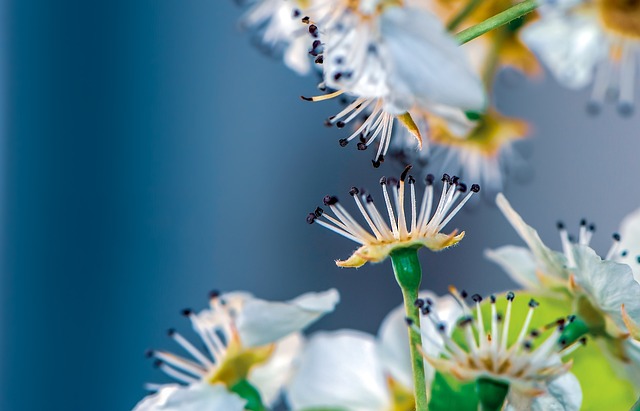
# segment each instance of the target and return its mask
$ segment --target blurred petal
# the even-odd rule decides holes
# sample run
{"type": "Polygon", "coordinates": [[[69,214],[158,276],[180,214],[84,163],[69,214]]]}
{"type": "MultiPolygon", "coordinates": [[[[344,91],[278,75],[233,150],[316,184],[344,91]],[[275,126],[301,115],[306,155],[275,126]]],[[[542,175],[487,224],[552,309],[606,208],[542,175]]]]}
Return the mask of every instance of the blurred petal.
{"type": "Polygon", "coordinates": [[[245,302],[242,310],[239,314],[236,324],[241,340],[245,346],[250,347],[260,346],[271,343],[288,335],[302,330],[317,320],[325,314],[333,311],[335,306],[339,301],[339,293],[334,289],[319,293],[306,293],[288,302],[272,302],[259,299],[250,299],[245,302]]]}
{"type": "Polygon", "coordinates": [[[625,217],[622,222],[620,228],[621,242],[619,248],[620,251],[626,251],[626,255],[617,259],[621,262],[628,264],[632,269],[636,280],[640,282],[640,262],[639,258],[640,254],[640,208],[625,217]]]}
{"type": "Polygon", "coordinates": [[[541,396],[534,397],[521,393],[516,390],[511,390],[508,399],[509,403],[506,407],[506,411],[578,411],[582,403],[582,392],[577,378],[572,373],[567,373],[555,379],[547,385],[547,392],[541,396]]]}
{"type": "Polygon", "coordinates": [[[165,385],[156,393],[148,396],[135,406],[134,411],[192,411],[213,410],[236,411],[243,411],[246,401],[235,394],[228,392],[223,385],[213,385],[205,383],[192,384],[194,385],[184,386],[173,384],[165,385]]]}
{"type": "Polygon", "coordinates": [[[531,289],[536,289],[542,287],[536,273],[536,262],[530,250],[522,247],[508,245],[492,250],[485,250],[485,257],[499,265],[513,280],[524,287],[531,289]]]}

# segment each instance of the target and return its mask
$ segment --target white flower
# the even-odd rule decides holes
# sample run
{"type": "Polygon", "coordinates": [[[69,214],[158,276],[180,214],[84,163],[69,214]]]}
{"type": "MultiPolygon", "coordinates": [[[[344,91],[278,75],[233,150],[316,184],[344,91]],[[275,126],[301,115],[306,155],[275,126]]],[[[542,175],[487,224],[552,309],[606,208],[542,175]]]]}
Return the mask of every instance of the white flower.
{"type": "MultiPolygon", "coordinates": [[[[595,228],[583,220],[580,225],[580,230],[576,243],[573,242],[563,224],[558,224],[563,247],[562,253],[551,250],[542,241],[535,230],[524,222],[503,196],[499,195],[496,200],[499,207],[529,248],[506,246],[486,252],[487,257],[497,263],[516,281],[528,288],[562,299],[569,299],[581,319],[586,322],[592,335],[602,338],[609,343],[604,345],[614,357],[632,365],[631,373],[640,376],[640,356],[636,354],[639,345],[628,338],[630,334],[636,339],[640,339],[640,298],[640,285],[635,278],[629,265],[618,262],[628,251],[620,251],[621,235],[613,234],[614,242],[604,260],[588,246],[595,228]]],[[[633,215],[623,227],[628,232],[637,229],[637,222],[633,215]]]]}
{"type": "MultiPolygon", "coordinates": [[[[335,407],[347,411],[411,411],[415,409],[412,387],[413,383],[407,326],[404,319],[404,308],[400,306],[389,313],[381,325],[377,339],[371,335],[357,331],[345,330],[317,333],[313,335],[300,358],[300,365],[287,390],[287,400],[293,411],[318,408],[335,407]]],[[[430,292],[422,292],[420,297],[427,298],[439,306],[453,319],[460,314],[459,308],[449,296],[440,299],[430,292]]],[[[433,369],[427,369],[427,384],[431,384],[433,369]]],[[[424,331],[433,326],[426,320],[424,331]]],[[[425,350],[437,350],[437,348],[425,346],[425,350]]]]}
{"type": "Polygon", "coordinates": [[[618,109],[623,114],[631,114],[634,105],[636,61],[640,44],[640,5],[634,3],[613,1],[579,0],[566,1],[546,0],[540,9],[541,18],[531,24],[522,31],[522,39],[542,60],[560,83],[571,88],[580,88],[593,82],[590,110],[598,111],[606,96],[612,91],[618,91],[618,109]]]}
{"type": "Polygon", "coordinates": [[[228,392],[226,388],[221,384],[196,383],[188,386],[183,386],[176,384],[170,384],[166,385],[156,393],[148,396],[139,403],[134,410],[139,411],[154,411],[158,410],[171,411],[198,411],[207,410],[244,411],[246,401],[241,398],[236,394],[228,392]]]}
{"type": "Polygon", "coordinates": [[[373,164],[378,167],[388,148],[395,118],[399,118],[420,142],[420,132],[406,113],[415,106],[427,110],[435,104],[451,106],[463,110],[482,111],[487,103],[481,81],[471,68],[466,55],[436,17],[420,7],[402,6],[397,1],[353,2],[334,0],[330,11],[321,16],[311,28],[311,32],[320,38],[319,45],[324,74],[323,87],[339,90],[329,95],[306,99],[315,101],[324,100],[344,93],[354,97],[354,101],[338,114],[329,118],[328,123],[341,127],[364,116],[364,120],[351,135],[341,140],[341,145],[345,146],[354,139],[360,138],[359,150],[363,150],[379,138],[378,148],[373,164]]]}
{"type": "Polygon", "coordinates": [[[389,223],[385,219],[375,205],[372,196],[354,187],[349,192],[353,198],[370,231],[357,222],[341,204],[335,196],[325,196],[324,201],[336,217],[329,216],[319,207],[306,218],[309,225],[315,222],[361,245],[350,258],[344,261],[336,261],[337,265],[344,267],[359,267],[368,262],[380,262],[396,249],[416,247],[425,247],[437,251],[457,244],[464,236],[464,232],[446,234],[440,233],[444,228],[465,204],[473,194],[479,192],[480,187],[474,183],[467,194],[467,186],[456,177],[451,178],[447,173],[442,177],[443,189],[439,201],[432,216],[434,193],[433,182],[435,178],[431,175],[427,176],[426,181],[427,186],[420,205],[417,201],[414,178],[408,174],[411,167],[409,165],[402,174],[399,181],[383,177],[380,181],[382,187],[389,223]],[[410,189],[410,217],[405,215],[406,182],[410,189]],[[391,188],[395,209],[392,205],[388,187],[391,188]],[[458,203],[458,199],[465,193],[464,197],[458,203]]]}
{"type": "Polygon", "coordinates": [[[396,129],[389,155],[403,163],[418,163],[425,171],[436,172],[450,170],[466,179],[480,182],[486,193],[496,193],[504,188],[504,179],[507,172],[516,172],[525,168],[526,162],[514,147],[514,143],[525,138],[530,130],[526,122],[499,114],[494,108],[474,120],[470,120],[463,112],[439,109],[426,112],[415,110],[410,112],[420,130],[427,130],[423,133],[425,144],[421,150],[415,143],[415,139],[404,129],[396,129]]]}
{"type": "Polygon", "coordinates": [[[268,51],[278,54],[282,53],[285,64],[291,69],[302,75],[307,74],[311,68],[309,52],[312,43],[305,26],[301,21],[302,15],[310,1],[306,0],[247,0],[248,10],[241,19],[241,24],[256,31],[255,35],[258,40],[268,51]]]}
{"type": "Polygon", "coordinates": [[[423,332],[423,346],[433,340],[436,335],[444,340],[444,349],[435,355],[428,352],[422,353],[431,365],[441,372],[450,374],[462,381],[475,381],[486,379],[508,385],[509,391],[507,399],[511,409],[519,410],[540,409],[557,409],[543,407],[542,404],[564,404],[559,410],[579,410],[582,396],[579,386],[574,376],[565,377],[572,363],[562,363],[562,358],[572,352],[582,344],[584,339],[577,343],[567,344],[560,338],[565,322],[560,319],[554,331],[534,348],[534,342],[546,329],[530,330],[529,327],[538,303],[532,299],[528,302],[529,310],[523,325],[517,332],[517,338],[511,344],[509,334],[515,330],[511,327],[511,313],[515,294],[511,292],[506,294],[506,312],[503,318],[496,308],[496,297],[491,296],[491,317],[489,322],[485,324],[480,304],[482,297],[476,294],[471,297],[475,304],[475,316],[465,301],[466,293],[452,288],[452,293],[463,308],[465,314],[456,324],[464,338],[465,345],[458,344],[451,336],[451,324],[443,320],[434,306],[425,300],[422,305],[422,313],[434,324],[436,332],[423,332]]]}
{"type": "MultiPolygon", "coordinates": [[[[307,293],[287,302],[270,302],[255,298],[246,293],[211,294],[210,308],[197,313],[185,309],[184,314],[189,318],[205,349],[200,350],[175,330],[169,330],[169,336],[189,354],[190,358],[184,358],[166,351],[156,350],[150,351],[149,355],[157,359],[157,365],[163,372],[184,385],[169,384],[165,385],[150,384],[149,388],[158,392],[140,402],[134,411],[163,409],[164,403],[169,400],[178,407],[183,403],[185,407],[192,403],[200,404],[213,396],[213,391],[203,386],[230,388],[241,380],[247,380],[258,390],[264,403],[271,404],[276,401],[283,386],[290,376],[294,359],[302,347],[302,337],[299,332],[325,314],[333,310],[339,299],[338,292],[333,289],[322,293],[307,293]]],[[[228,396],[220,394],[220,398],[227,400],[228,396]]],[[[220,389],[216,388],[215,393],[219,394],[220,389]]],[[[182,411],[190,408],[176,408],[182,411]]]]}
{"type": "Polygon", "coordinates": [[[640,281],[640,210],[639,208],[625,217],[621,223],[620,230],[619,230],[621,238],[619,249],[621,252],[616,261],[628,264],[632,268],[636,281],[640,281]]]}

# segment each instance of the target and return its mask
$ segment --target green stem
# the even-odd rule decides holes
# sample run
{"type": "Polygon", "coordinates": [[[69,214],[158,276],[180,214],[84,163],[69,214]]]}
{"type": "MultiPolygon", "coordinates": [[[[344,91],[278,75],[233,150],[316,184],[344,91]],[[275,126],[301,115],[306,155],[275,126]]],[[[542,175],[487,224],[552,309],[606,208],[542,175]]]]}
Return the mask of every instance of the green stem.
{"type": "Polygon", "coordinates": [[[482,3],[483,0],[470,0],[464,8],[448,23],[447,28],[448,31],[452,31],[456,29],[475,9],[478,5],[482,3]]]}
{"type": "MultiPolygon", "coordinates": [[[[415,302],[418,297],[422,274],[420,265],[417,254],[417,249],[413,248],[398,249],[391,253],[391,257],[395,276],[397,281],[401,288],[403,297],[406,316],[418,327],[420,327],[419,309],[415,306],[415,302]]],[[[422,346],[422,339],[420,334],[408,328],[412,366],[415,398],[416,411],[427,411],[427,406],[426,383],[424,365],[424,360],[418,348],[422,346]]]]}
{"type": "Polygon", "coordinates": [[[506,24],[529,13],[537,8],[538,6],[537,0],[526,0],[506,10],[491,17],[480,23],[470,27],[462,31],[455,36],[459,43],[463,44],[468,42],[496,28],[506,24]]]}

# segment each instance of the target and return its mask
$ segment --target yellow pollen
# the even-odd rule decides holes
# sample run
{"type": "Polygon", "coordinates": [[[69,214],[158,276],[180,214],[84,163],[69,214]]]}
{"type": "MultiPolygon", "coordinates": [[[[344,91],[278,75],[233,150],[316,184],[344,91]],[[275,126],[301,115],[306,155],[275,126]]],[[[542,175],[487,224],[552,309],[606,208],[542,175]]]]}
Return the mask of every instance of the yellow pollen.
{"type": "Polygon", "coordinates": [[[640,39],[640,0],[598,0],[597,5],[604,28],[615,34],[636,39],[640,39]]]}

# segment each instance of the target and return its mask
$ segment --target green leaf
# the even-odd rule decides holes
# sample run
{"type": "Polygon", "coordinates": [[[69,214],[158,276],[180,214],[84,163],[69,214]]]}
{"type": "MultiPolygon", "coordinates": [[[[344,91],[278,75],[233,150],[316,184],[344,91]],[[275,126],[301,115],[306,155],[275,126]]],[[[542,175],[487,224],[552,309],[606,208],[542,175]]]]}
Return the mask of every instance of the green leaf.
{"type": "Polygon", "coordinates": [[[429,405],[429,411],[448,411],[452,410],[461,411],[478,411],[478,397],[476,391],[474,382],[468,383],[462,383],[451,376],[436,372],[434,380],[431,387],[431,393],[429,405]]]}
{"type": "Polygon", "coordinates": [[[250,383],[246,380],[241,380],[230,388],[231,391],[239,395],[243,399],[247,400],[247,404],[245,406],[245,410],[256,411],[267,411],[267,408],[263,405],[259,391],[250,383]]]}

